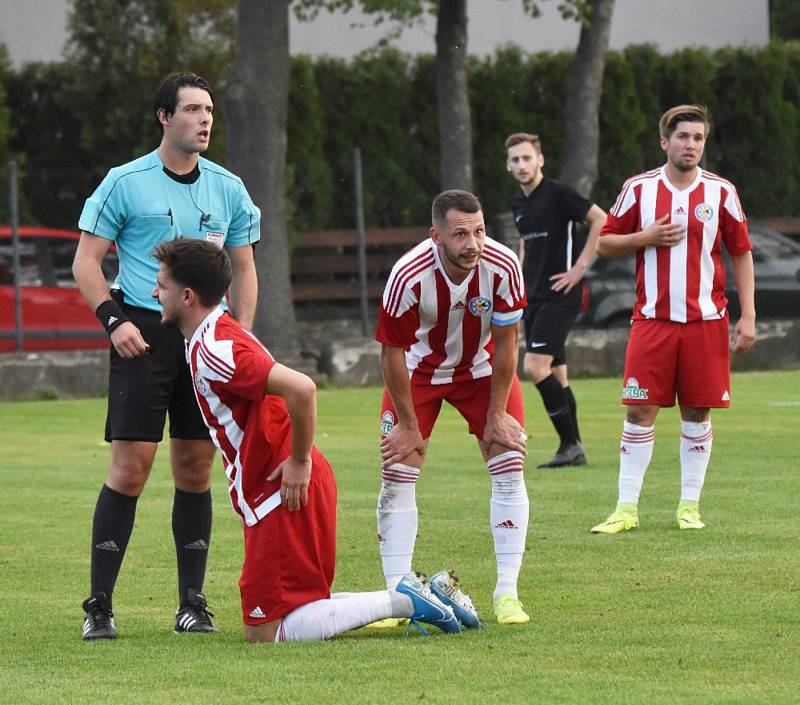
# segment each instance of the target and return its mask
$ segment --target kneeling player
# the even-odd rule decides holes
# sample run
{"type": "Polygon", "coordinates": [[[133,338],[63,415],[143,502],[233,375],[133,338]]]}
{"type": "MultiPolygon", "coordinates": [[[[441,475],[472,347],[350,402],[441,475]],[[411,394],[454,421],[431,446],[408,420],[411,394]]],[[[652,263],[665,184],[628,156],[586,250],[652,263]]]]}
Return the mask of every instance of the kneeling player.
{"type": "Polygon", "coordinates": [[[432,624],[447,632],[460,632],[459,618],[466,626],[479,626],[473,603],[441,574],[429,584],[409,572],[393,591],[330,594],[335,564],[336,483],[328,462],[313,445],[316,414],[316,387],[310,378],[276,362],[259,341],[217,305],[231,283],[231,265],[225,252],[210,242],[180,239],[161,243],[154,252],[160,266],[154,295],[163,307],[162,322],[179,328],[187,341],[187,354],[197,399],[212,438],[222,454],[232,505],[244,522],[245,559],[239,583],[246,640],[256,642],[322,640],[386,617],[401,617],[432,624]]]}

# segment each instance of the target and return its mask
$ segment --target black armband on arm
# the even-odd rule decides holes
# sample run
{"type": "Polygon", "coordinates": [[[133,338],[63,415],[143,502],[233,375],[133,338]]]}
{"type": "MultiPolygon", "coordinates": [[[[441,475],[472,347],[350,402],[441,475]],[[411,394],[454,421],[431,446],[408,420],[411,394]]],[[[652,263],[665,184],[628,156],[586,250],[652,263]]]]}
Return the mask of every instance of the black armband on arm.
{"type": "Polygon", "coordinates": [[[112,298],[101,303],[96,309],[95,314],[98,319],[105,329],[109,336],[113,331],[123,323],[130,320],[122,311],[119,305],[112,298]]]}

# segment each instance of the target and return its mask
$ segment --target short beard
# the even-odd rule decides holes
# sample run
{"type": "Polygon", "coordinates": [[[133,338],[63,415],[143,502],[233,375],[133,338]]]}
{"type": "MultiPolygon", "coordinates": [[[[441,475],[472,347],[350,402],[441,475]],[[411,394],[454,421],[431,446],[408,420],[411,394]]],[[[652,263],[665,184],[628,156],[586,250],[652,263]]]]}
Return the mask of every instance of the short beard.
{"type": "Polygon", "coordinates": [[[172,330],[180,330],[180,326],[174,321],[170,319],[166,319],[162,317],[161,322],[162,327],[172,330]]]}

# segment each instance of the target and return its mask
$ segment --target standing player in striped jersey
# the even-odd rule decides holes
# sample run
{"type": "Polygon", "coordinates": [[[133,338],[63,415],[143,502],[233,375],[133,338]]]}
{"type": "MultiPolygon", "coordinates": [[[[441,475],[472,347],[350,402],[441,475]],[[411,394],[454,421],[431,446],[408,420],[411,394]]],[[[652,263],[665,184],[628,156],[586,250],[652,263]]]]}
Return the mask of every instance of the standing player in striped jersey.
{"type": "Polygon", "coordinates": [[[544,160],[540,139],[536,134],[516,133],[506,138],[507,168],[520,185],[512,200],[512,210],[520,238],[520,255],[527,294],[525,317],[526,352],[523,363],[524,371],[537,388],[549,417],[559,437],[559,446],[553,458],[537,467],[548,468],[587,464],[579,430],[576,399],[569,384],[565,348],[567,336],[580,310],[582,288],[580,284],[595,255],[597,237],[606,217],[605,212],[566,184],[545,177],[542,171],[544,160]],[[588,236],[582,238],[576,225],[585,221],[589,223],[588,236]]]}
{"type": "Polygon", "coordinates": [[[614,514],[591,530],[596,533],[613,534],[638,527],[638,502],[644,476],[653,454],[654,422],[660,408],[673,406],[677,397],[681,415],[680,457],[681,473],[681,494],[676,516],[680,529],[702,529],[698,504],[712,448],[710,409],[730,406],[729,331],[722,244],[730,256],[742,314],[733,329],[732,346],[735,354],[749,349],[755,341],[754,270],[747,223],[735,188],[730,182],[699,167],[710,128],[705,107],[695,105],[680,105],[665,112],[659,122],[661,146],[668,158],[665,166],[628,179],[613,207],[599,239],[598,252],[601,256],[621,256],[636,252],[636,300],[626,357],[622,402],[628,408],[621,441],[618,503],[614,514]]]}
{"type": "Polygon", "coordinates": [[[412,574],[404,575],[394,590],[369,593],[330,593],[335,564],[336,483],[328,462],[313,444],[316,415],[316,387],[310,378],[276,362],[257,339],[218,306],[231,281],[231,264],[226,252],[212,242],[180,238],[157,245],[154,256],[160,263],[153,296],[160,301],[163,324],[179,328],[186,340],[186,358],[191,370],[195,396],[211,437],[222,454],[232,505],[244,523],[244,565],[239,583],[246,640],[253,642],[303,641],[325,639],[386,617],[400,617],[436,625],[445,632],[461,632],[460,622],[476,629],[480,624],[472,603],[442,571],[427,585],[412,574]]]}
{"type": "Polygon", "coordinates": [[[376,337],[382,344],[381,364],[385,383],[381,421],[382,486],[378,500],[377,523],[386,586],[391,589],[410,570],[418,524],[415,485],[425,457],[429,438],[443,401],[451,403],[467,421],[470,433],[476,435],[492,482],[490,521],[494,539],[498,576],[494,597],[495,613],[500,624],[529,622],[516,591],[527,531],[529,504],[523,476],[523,461],[526,450],[522,395],[516,374],[518,324],[526,303],[519,260],[511,250],[486,236],[481,204],[473,194],[452,189],[441,194],[433,201],[430,237],[400,258],[388,278],[380,308],[376,337]]]}

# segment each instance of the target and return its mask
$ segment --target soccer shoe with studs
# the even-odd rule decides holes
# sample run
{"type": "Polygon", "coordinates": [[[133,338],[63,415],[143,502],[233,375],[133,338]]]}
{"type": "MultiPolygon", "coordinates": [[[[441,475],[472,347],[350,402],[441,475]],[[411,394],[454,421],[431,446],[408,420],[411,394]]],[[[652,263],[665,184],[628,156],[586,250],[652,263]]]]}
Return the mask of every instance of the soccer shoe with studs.
{"type": "Polygon", "coordinates": [[[189,587],[187,595],[187,603],[179,608],[176,613],[176,624],[174,629],[175,633],[211,633],[219,631],[210,619],[214,615],[207,610],[207,600],[203,594],[189,587]]]}
{"type": "Polygon", "coordinates": [[[676,513],[676,517],[680,530],[689,529],[703,529],[705,525],[700,518],[698,503],[694,501],[682,500],[679,504],[676,513]]]}
{"type": "Polygon", "coordinates": [[[112,640],[117,638],[117,633],[114,622],[113,613],[110,608],[110,603],[105,592],[101,591],[83,602],[82,606],[86,614],[83,626],[83,640],[87,641],[106,640],[112,640]]]}
{"type": "Polygon", "coordinates": [[[451,608],[459,622],[462,626],[473,629],[481,629],[483,625],[479,618],[478,613],[470,597],[463,592],[460,587],[460,581],[453,571],[441,571],[430,578],[429,583],[431,591],[440,601],[451,608]]]}
{"type": "Polygon", "coordinates": [[[530,617],[524,610],[521,601],[509,593],[503,593],[494,602],[494,610],[498,624],[522,624],[530,621],[530,617]]]}
{"type": "Polygon", "coordinates": [[[537,468],[551,468],[587,465],[587,459],[583,448],[580,443],[576,443],[559,450],[551,460],[538,465],[537,468]]]}
{"type": "Polygon", "coordinates": [[[425,576],[411,571],[403,577],[395,588],[397,592],[406,595],[411,599],[414,610],[406,631],[407,636],[412,626],[420,630],[426,636],[429,632],[418,623],[424,623],[435,626],[445,632],[452,633],[461,633],[461,628],[452,608],[441,602],[431,591],[430,587],[425,581],[425,576]]]}
{"type": "Polygon", "coordinates": [[[591,530],[592,533],[597,533],[611,535],[625,531],[638,528],[639,524],[637,505],[632,504],[618,504],[616,510],[603,522],[595,526],[591,530]]]}

